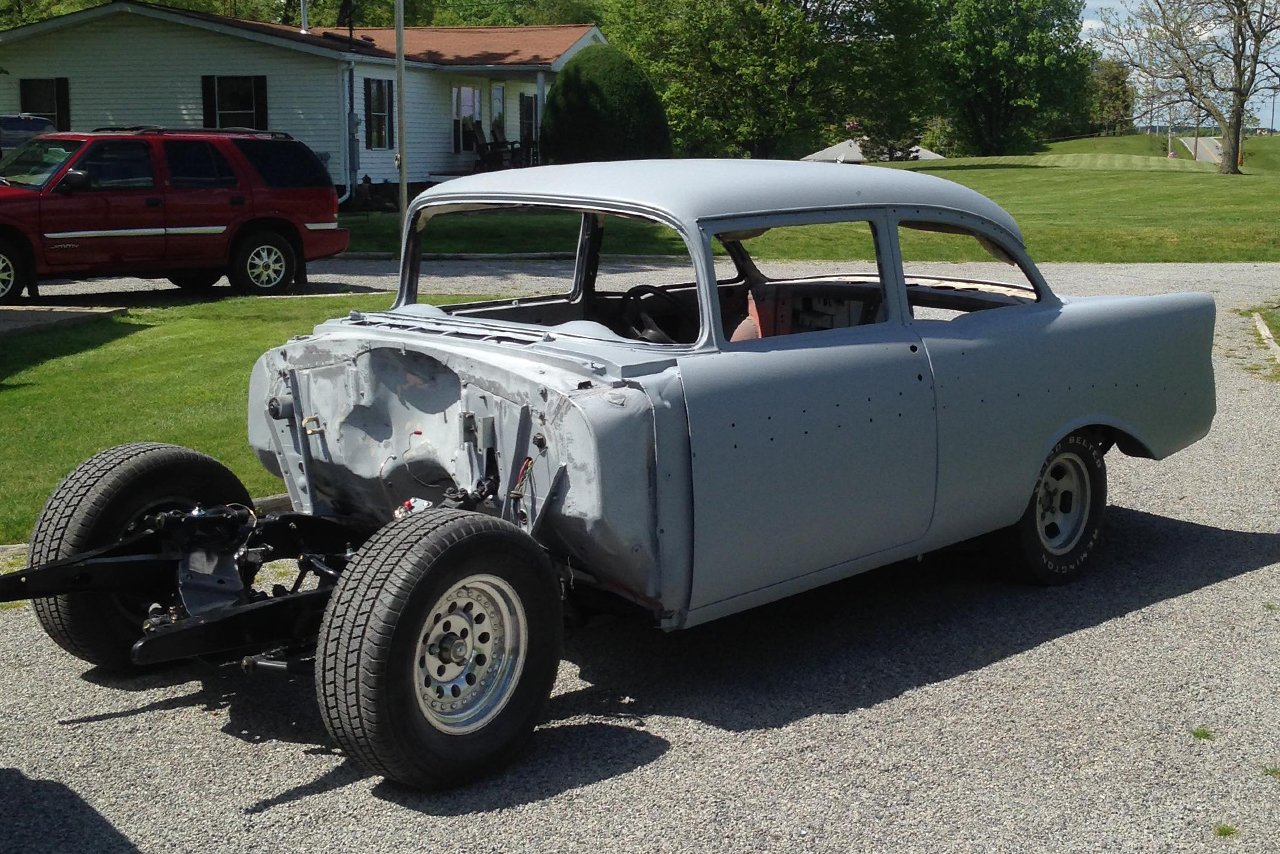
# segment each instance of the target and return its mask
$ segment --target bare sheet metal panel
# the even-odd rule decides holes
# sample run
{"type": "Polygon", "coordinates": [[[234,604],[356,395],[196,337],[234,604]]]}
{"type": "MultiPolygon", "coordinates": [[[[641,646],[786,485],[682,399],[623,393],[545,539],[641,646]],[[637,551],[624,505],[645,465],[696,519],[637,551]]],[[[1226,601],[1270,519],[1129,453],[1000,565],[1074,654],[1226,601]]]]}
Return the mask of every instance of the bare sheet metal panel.
{"type": "Polygon", "coordinates": [[[729,351],[680,359],[692,448],[694,534],[691,610],[923,537],[933,514],[936,444],[933,382],[926,356],[914,333],[897,324],[881,324],[755,341],[729,351]]]}

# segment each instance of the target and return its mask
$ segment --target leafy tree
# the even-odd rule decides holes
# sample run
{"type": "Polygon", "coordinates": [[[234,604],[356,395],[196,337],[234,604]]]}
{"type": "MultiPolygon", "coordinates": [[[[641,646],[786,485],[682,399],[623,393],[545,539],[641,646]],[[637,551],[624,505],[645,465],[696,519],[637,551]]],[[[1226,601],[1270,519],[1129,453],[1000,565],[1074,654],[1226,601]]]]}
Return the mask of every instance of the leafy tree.
{"type": "Polygon", "coordinates": [[[1091,55],[1080,39],[1082,2],[1078,0],[943,0],[940,25],[942,40],[938,82],[945,88],[949,113],[964,148],[977,155],[999,155],[1028,149],[1047,119],[1053,119],[1078,108],[1084,97],[1091,55]]]}
{"type": "Polygon", "coordinates": [[[1248,100],[1258,93],[1280,87],[1280,4],[1273,0],[1138,0],[1125,6],[1124,18],[1113,10],[1104,10],[1102,31],[1098,39],[1114,58],[1138,72],[1148,102],[1165,106],[1184,100],[1210,115],[1222,130],[1222,158],[1219,173],[1239,174],[1238,157],[1246,121],[1248,100]]]}
{"type": "Polygon", "coordinates": [[[560,163],[657,157],[670,157],[671,138],[661,101],[641,69],[617,48],[596,44],[580,51],[563,68],[548,93],[542,125],[541,152],[548,161],[560,163]]]}
{"type": "Polygon", "coordinates": [[[919,145],[926,120],[936,104],[936,33],[933,12],[936,4],[931,0],[852,0],[842,8],[843,29],[836,47],[842,52],[842,78],[846,90],[844,105],[853,115],[858,129],[865,138],[860,145],[867,160],[904,160],[913,158],[912,150],[919,145]]]}
{"type": "Polygon", "coordinates": [[[817,131],[835,91],[829,74],[832,51],[830,4],[777,0],[604,0],[603,27],[611,42],[632,57],[655,82],[669,118],[675,147],[684,154],[771,157],[789,153],[788,146],[801,137],[807,145],[817,131]]]}
{"type": "Polygon", "coordinates": [[[1101,57],[1094,62],[1090,87],[1091,93],[1090,120],[1093,127],[1104,133],[1116,135],[1133,130],[1132,118],[1136,99],[1136,91],[1129,79],[1131,70],[1123,63],[1113,59],[1101,57]]]}

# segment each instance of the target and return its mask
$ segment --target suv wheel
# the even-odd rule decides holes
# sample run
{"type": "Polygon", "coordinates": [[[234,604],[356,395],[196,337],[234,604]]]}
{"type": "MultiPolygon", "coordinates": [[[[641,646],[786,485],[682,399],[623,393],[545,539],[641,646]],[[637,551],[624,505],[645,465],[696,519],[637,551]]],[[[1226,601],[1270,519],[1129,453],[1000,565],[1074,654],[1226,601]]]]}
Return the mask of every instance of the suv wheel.
{"type": "Polygon", "coordinates": [[[251,234],[236,245],[228,277],[236,290],[247,294],[272,295],[286,292],[294,281],[296,262],[295,250],[286,238],[274,232],[264,231],[251,234]]]}
{"type": "Polygon", "coordinates": [[[17,301],[21,293],[28,284],[26,268],[24,256],[10,240],[0,239],[0,304],[13,303],[17,301]]]}

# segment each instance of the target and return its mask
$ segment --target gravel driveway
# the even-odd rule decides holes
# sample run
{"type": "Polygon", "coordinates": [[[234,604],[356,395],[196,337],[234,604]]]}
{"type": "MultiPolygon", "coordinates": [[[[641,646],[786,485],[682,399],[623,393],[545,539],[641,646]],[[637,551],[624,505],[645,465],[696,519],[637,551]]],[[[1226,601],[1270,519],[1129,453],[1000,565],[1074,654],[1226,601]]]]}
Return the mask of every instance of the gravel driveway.
{"type": "MultiPolygon", "coordinates": [[[[125,682],[89,670],[45,640],[29,608],[0,611],[0,721],[0,850],[29,851],[1082,851],[1277,851],[1280,847],[1280,769],[1280,717],[1280,385],[1249,372],[1267,358],[1240,308],[1280,301],[1280,265],[1230,265],[1047,265],[1046,276],[1064,295],[1210,289],[1218,299],[1217,373],[1219,414],[1210,437],[1162,464],[1110,454],[1111,502],[1107,543],[1091,576],[1067,588],[1044,590],[1008,585],[993,577],[980,554],[951,554],[882,570],[685,633],[667,635],[615,618],[597,617],[570,638],[548,716],[523,760],[491,780],[440,795],[413,794],[368,777],[329,747],[308,681],[194,664],[125,682]]],[[[391,264],[314,264],[315,288],[389,288],[391,264]]],[[[44,289],[53,300],[74,299],[61,284],[44,289]]],[[[477,263],[459,262],[457,282],[469,279],[477,263]]]]}

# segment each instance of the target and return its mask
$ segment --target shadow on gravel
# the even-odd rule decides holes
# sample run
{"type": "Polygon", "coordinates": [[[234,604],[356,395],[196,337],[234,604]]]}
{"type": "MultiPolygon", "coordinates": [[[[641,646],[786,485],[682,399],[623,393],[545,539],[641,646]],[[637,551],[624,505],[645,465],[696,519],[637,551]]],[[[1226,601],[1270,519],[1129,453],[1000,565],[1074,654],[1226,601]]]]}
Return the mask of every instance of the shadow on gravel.
{"type": "Polygon", "coordinates": [[[30,779],[16,769],[0,768],[0,804],[4,805],[4,820],[0,830],[0,850],[38,854],[65,854],[69,852],[94,852],[98,854],[122,854],[139,850],[110,823],[69,788],[54,781],[30,779]]]}
{"type": "MultiPolygon", "coordinates": [[[[1279,562],[1280,535],[1224,530],[1114,506],[1110,511],[1106,545],[1092,574],[1072,585],[1047,589],[1014,585],[999,579],[987,552],[954,550],[917,563],[899,564],[685,632],[665,634],[633,619],[597,615],[570,637],[565,654],[591,686],[553,697],[547,720],[515,763],[489,778],[455,791],[422,794],[381,782],[373,790],[378,797],[422,813],[449,817],[532,803],[630,772],[664,756],[671,744],[644,729],[648,715],[681,716],[732,731],[776,728],[818,714],[844,714],[976,670],[1060,637],[1279,562]]],[[[92,670],[83,678],[123,690],[152,689],[200,680],[199,691],[126,711],[62,722],[71,725],[186,706],[228,713],[222,732],[248,742],[280,741],[311,746],[304,754],[332,755],[309,677],[247,674],[234,667],[196,663],[123,681],[92,670]]],[[[348,786],[369,776],[348,760],[308,783],[267,797],[245,808],[251,814],[348,786]]]]}
{"type": "Polygon", "coordinates": [[[656,715],[689,717],[730,731],[776,728],[818,714],[838,714],[869,707],[916,688],[951,679],[1069,634],[1280,561],[1280,534],[1245,534],[1115,507],[1110,510],[1106,543],[1093,572],[1075,584],[1054,588],[1025,587],[1000,580],[988,553],[953,550],[920,562],[899,564],[685,632],[665,634],[623,620],[596,618],[573,637],[565,653],[594,688],[556,697],[551,708],[552,721],[585,714],[628,719],[656,715]]]}

